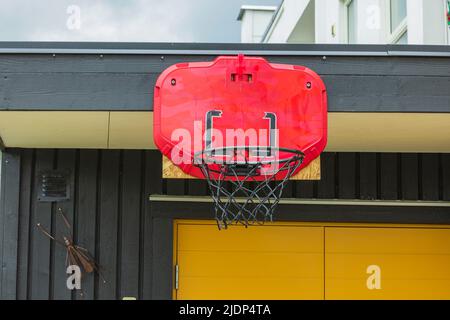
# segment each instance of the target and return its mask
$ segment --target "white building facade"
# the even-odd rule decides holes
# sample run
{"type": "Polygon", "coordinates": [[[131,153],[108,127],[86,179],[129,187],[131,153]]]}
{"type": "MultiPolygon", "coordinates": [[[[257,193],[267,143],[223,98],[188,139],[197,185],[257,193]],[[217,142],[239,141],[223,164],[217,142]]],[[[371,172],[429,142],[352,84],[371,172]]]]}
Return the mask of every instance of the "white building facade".
{"type": "Polygon", "coordinates": [[[269,11],[257,10],[257,7],[242,8],[239,15],[242,22],[242,42],[285,43],[314,43],[337,44],[402,44],[435,45],[450,44],[449,19],[449,12],[450,0],[284,0],[274,12],[269,11]],[[253,30],[258,30],[259,34],[252,34],[253,30]],[[251,18],[252,29],[249,28],[251,18]],[[255,21],[260,24],[255,27],[255,21]],[[261,29],[265,30],[261,35],[261,29]]]}
{"type": "Polygon", "coordinates": [[[241,42],[252,43],[256,43],[261,42],[266,29],[270,22],[274,14],[278,7],[272,6],[253,6],[245,5],[241,7],[238,15],[237,20],[242,22],[241,31],[241,42]]]}

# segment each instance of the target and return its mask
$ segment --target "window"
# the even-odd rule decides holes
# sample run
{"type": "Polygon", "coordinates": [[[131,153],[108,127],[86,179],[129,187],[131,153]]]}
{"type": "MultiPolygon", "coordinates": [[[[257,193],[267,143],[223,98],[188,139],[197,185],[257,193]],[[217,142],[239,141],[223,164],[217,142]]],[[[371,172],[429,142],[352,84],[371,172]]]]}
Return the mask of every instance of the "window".
{"type": "Polygon", "coordinates": [[[340,36],[341,40],[339,41],[342,43],[357,44],[357,33],[358,27],[357,22],[358,24],[357,13],[357,6],[358,0],[341,0],[339,6],[340,14],[339,12],[340,18],[340,23],[341,27],[340,36]]]}
{"type": "Polygon", "coordinates": [[[342,42],[351,44],[362,43],[381,43],[404,44],[408,44],[407,15],[407,0],[381,0],[377,1],[365,0],[341,0],[341,20],[342,27],[342,42]]]}
{"type": "Polygon", "coordinates": [[[390,30],[389,39],[389,43],[402,44],[407,44],[407,0],[389,0],[389,32],[390,30]]]}
{"type": "Polygon", "coordinates": [[[401,24],[406,18],[407,14],[406,4],[406,0],[391,0],[390,3],[390,10],[391,14],[390,15],[391,33],[393,33],[401,24]]]}
{"type": "Polygon", "coordinates": [[[408,44],[408,33],[407,31],[394,43],[399,44],[408,44]]]}
{"type": "Polygon", "coordinates": [[[351,0],[346,2],[347,10],[347,26],[348,30],[347,31],[348,43],[353,44],[357,42],[356,36],[357,30],[357,23],[356,4],[356,0],[351,0]]]}

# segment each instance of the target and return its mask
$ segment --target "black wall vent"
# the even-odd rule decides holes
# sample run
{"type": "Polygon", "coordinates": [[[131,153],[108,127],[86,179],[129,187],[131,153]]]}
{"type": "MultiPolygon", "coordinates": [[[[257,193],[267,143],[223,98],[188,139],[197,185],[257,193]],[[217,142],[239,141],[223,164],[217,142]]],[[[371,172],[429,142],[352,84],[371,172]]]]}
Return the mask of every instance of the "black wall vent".
{"type": "Polygon", "coordinates": [[[42,202],[51,202],[58,201],[69,200],[70,189],[69,182],[68,183],[70,174],[66,171],[59,171],[54,170],[50,171],[44,171],[39,174],[38,200],[42,202]]]}

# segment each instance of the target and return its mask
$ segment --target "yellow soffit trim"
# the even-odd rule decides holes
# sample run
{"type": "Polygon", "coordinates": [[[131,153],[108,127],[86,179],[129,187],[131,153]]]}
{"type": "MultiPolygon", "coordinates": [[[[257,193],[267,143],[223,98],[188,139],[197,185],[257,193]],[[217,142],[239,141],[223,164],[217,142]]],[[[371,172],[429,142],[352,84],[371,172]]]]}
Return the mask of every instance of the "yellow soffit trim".
{"type": "Polygon", "coordinates": [[[153,112],[110,112],[109,149],[156,149],[153,140],[153,112]]]}
{"type": "Polygon", "coordinates": [[[337,151],[344,152],[428,152],[445,153],[450,152],[450,113],[335,113],[329,113],[329,127],[327,151],[333,152],[337,151]]]}
{"type": "Polygon", "coordinates": [[[82,111],[78,112],[68,111],[0,111],[0,135],[6,147],[35,148],[94,148],[98,149],[107,148],[108,134],[108,112],[82,111]]]}
{"type": "MultiPolygon", "coordinates": [[[[6,147],[41,148],[73,148],[126,149],[156,149],[153,140],[153,112],[68,111],[0,111],[0,135],[6,147]]],[[[329,113],[328,143],[326,151],[331,152],[419,152],[450,153],[450,113],[329,113]]]]}

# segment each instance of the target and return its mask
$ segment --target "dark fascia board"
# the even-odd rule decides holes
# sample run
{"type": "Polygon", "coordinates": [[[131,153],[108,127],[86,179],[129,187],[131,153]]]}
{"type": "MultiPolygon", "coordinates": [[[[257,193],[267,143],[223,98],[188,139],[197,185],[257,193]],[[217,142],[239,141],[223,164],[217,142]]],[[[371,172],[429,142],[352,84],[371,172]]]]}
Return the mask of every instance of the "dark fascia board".
{"type": "Polygon", "coordinates": [[[131,54],[187,54],[191,55],[220,54],[234,54],[238,53],[264,55],[275,55],[350,56],[428,56],[450,57],[450,46],[408,45],[353,45],[331,44],[276,44],[258,43],[254,44],[238,43],[154,43],[132,42],[0,42],[0,54],[40,54],[131,54]]]}

